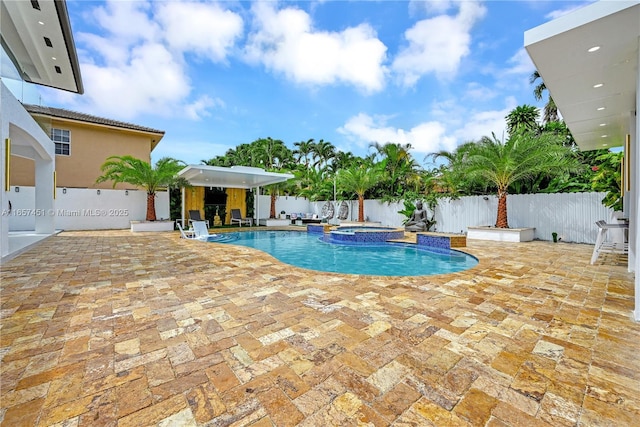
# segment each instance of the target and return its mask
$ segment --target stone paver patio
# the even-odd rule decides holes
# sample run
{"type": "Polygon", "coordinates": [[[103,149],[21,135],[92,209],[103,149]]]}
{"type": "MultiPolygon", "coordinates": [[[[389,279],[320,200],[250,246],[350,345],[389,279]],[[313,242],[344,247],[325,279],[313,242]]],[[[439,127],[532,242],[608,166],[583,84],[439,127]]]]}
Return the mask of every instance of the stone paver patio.
{"type": "Polygon", "coordinates": [[[178,239],[178,233],[132,233],[128,231],[64,232],[1,266],[0,357],[1,426],[433,426],[632,426],[640,421],[640,324],[632,322],[633,277],[616,258],[601,258],[596,265],[588,265],[593,246],[549,242],[507,243],[469,241],[466,250],[481,259],[478,266],[465,272],[440,276],[391,278],[320,273],[284,265],[268,255],[248,248],[178,239]]]}

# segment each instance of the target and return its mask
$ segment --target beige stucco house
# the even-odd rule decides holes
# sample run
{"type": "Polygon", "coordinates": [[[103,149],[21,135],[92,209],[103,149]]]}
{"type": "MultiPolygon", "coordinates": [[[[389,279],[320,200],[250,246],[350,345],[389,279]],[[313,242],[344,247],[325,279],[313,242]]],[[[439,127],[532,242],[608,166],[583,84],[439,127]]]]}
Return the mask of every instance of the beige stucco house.
{"type": "MultiPolygon", "coordinates": [[[[72,111],[65,109],[23,104],[26,110],[50,137],[55,145],[56,187],[79,188],[112,188],[112,183],[108,182],[96,184],[96,178],[101,175],[100,167],[109,156],[130,155],[150,162],[151,151],[155,148],[164,135],[164,131],[72,111]]],[[[34,161],[22,157],[12,155],[11,184],[15,186],[35,186],[34,161]]],[[[128,184],[118,184],[116,188],[124,189],[128,184]]]]}

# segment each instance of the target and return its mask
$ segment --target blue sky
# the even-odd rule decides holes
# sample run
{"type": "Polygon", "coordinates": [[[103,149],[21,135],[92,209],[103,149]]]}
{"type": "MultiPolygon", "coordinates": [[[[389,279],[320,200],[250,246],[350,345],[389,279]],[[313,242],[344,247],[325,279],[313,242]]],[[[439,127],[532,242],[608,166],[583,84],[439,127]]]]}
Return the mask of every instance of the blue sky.
{"type": "Polygon", "coordinates": [[[454,149],[458,144],[492,134],[503,135],[506,114],[519,104],[544,105],[534,99],[529,77],[535,68],[523,48],[523,32],[583,5],[585,1],[323,1],[283,2],[85,1],[67,0],[86,93],[81,96],[44,88],[21,91],[25,102],[60,107],[164,130],[166,135],[152,154],[153,161],[167,155],[193,164],[225,153],[228,149],[266,137],[283,140],[292,149],[294,142],[311,139],[330,141],[340,150],[366,156],[371,143],[411,143],[414,157],[421,163],[429,152],[454,149]]]}

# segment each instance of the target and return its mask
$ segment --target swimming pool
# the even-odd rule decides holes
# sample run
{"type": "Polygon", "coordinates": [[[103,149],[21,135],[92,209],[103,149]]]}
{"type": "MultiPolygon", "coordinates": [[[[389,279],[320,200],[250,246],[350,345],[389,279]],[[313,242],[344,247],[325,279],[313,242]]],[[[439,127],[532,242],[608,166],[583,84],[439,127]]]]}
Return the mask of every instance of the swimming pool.
{"type": "Polygon", "coordinates": [[[318,234],[295,231],[252,231],[248,232],[224,233],[210,237],[209,241],[234,244],[254,248],[268,253],[284,263],[312,270],[350,274],[390,276],[410,276],[444,274],[465,270],[477,265],[478,261],[475,257],[455,250],[444,250],[432,251],[411,244],[373,243],[358,245],[342,245],[323,242],[318,234]]]}

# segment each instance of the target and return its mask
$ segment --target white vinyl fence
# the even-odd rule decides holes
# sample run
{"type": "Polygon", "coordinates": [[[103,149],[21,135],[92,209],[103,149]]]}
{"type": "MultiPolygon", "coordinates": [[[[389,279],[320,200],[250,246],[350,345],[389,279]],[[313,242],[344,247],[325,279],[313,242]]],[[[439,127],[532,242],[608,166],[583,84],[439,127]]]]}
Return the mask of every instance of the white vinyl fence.
{"type": "MultiPolygon", "coordinates": [[[[535,227],[535,239],[552,241],[552,233],[556,232],[563,242],[595,243],[597,228],[594,223],[598,220],[610,220],[614,211],[602,205],[601,201],[606,193],[558,193],[556,194],[541,194],[509,195],[507,201],[509,226],[513,228],[524,227],[535,227]]],[[[456,200],[441,200],[436,209],[435,216],[436,221],[435,230],[450,233],[466,233],[469,226],[495,225],[497,210],[497,197],[494,195],[462,197],[456,200]]],[[[377,222],[386,226],[402,226],[405,217],[397,212],[404,209],[404,203],[384,203],[377,200],[365,200],[364,211],[366,221],[377,222]]],[[[292,212],[317,214],[321,217],[322,207],[326,202],[309,202],[305,199],[289,197],[287,202],[284,197],[280,197],[276,203],[277,211],[285,210],[287,214],[292,212]]],[[[350,208],[348,221],[358,221],[358,200],[347,201],[350,208]]],[[[259,200],[261,217],[267,217],[269,212],[269,196],[260,196],[259,200]]],[[[337,200],[336,206],[342,202],[337,200]]]]}
{"type": "MultiPolygon", "coordinates": [[[[26,231],[35,229],[35,215],[55,215],[55,228],[61,230],[129,229],[131,220],[144,220],[146,216],[147,193],[142,190],[128,190],[61,188],[57,188],[54,212],[42,212],[36,209],[35,202],[35,187],[20,186],[11,188],[8,197],[12,206],[12,211],[9,215],[9,231],[26,231]]],[[[157,219],[169,219],[169,192],[157,192],[155,202],[157,219]]]]}
{"type": "MultiPolygon", "coordinates": [[[[595,224],[597,220],[609,220],[613,213],[611,209],[603,206],[601,202],[606,193],[559,193],[546,194],[509,195],[507,204],[510,227],[535,227],[535,238],[541,240],[552,240],[551,232],[556,232],[563,242],[594,243],[597,231],[595,224]]],[[[56,228],[66,230],[113,229],[128,229],[130,220],[144,220],[146,213],[146,192],[139,190],[117,190],[101,189],[99,195],[96,189],[58,188],[55,203],[56,228]]],[[[466,233],[468,226],[491,225],[495,223],[497,208],[497,196],[492,195],[463,197],[457,200],[441,200],[435,212],[436,231],[454,233],[466,233]]],[[[35,200],[34,187],[19,187],[18,193],[13,186],[8,195],[13,207],[9,222],[10,231],[33,230],[35,225],[35,200]]],[[[405,217],[397,212],[404,208],[404,203],[384,203],[377,200],[365,200],[364,211],[366,220],[388,226],[402,226],[405,217]]],[[[283,210],[288,213],[316,214],[321,217],[322,207],[326,202],[310,202],[302,197],[282,196],[276,200],[277,215],[283,210]]],[[[158,219],[169,219],[169,196],[167,192],[158,192],[156,199],[156,214],[158,219]]],[[[270,196],[258,196],[260,218],[269,217],[270,196]]],[[[358,200],[347,201],[349,208],[348,221],[356,221],[358,217],[358,200]]]]}
{"type": "MultiPolygon", "coordinates": [[[[595,243],[597,228],[594,223],[598,220],[610,220],[614,211],[602,205],[601,201],[606,193],[556,193],[554,194],[539,194],[509,195],[507,199],[507,207],[509,226],[513,228],[526,227],[535,227],[534,239],[552,240],[552,233],[556,232],[563,242],[595,243]]],[[[446,232],[466,232],[468,226],[495,225],[497,210],[497,196],[484,196],[463,197],[458,200],[441,201],[436,209],[436,230],[446,232]]]]}

